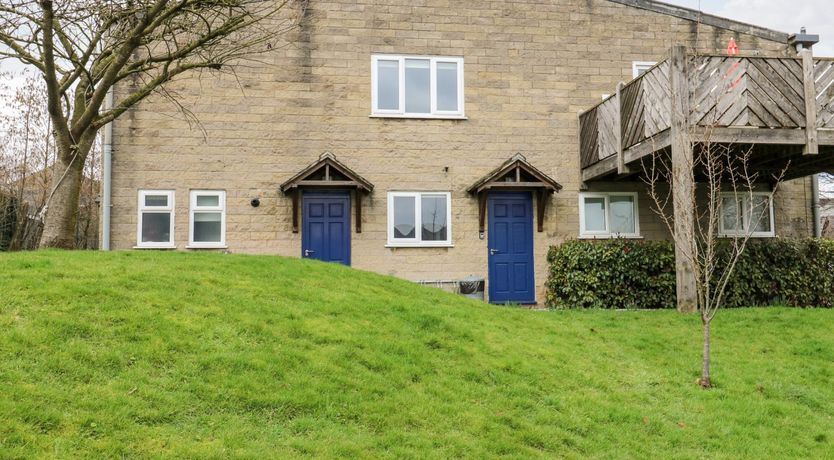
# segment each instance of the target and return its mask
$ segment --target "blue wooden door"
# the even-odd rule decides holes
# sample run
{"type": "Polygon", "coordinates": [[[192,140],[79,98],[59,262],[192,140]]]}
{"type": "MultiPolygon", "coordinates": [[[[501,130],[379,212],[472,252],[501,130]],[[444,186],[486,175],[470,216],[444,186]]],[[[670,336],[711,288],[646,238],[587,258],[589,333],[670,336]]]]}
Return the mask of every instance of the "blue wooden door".
{"type": "Polygon", "coordinates": [[[534,276],[532,195],[528,192],[488,192],[488,232],[489,260],[488,264],[489,274],[489,299],[491,303],[511,303],[530,304],[536,302],[534,276]]]}
{"type": "Polygon", "coordinates": [[[302,236],[302,257],[316,259],[328,262],[337,262],[346,265],[350,265],[350,192],[304,192],[303,197],[302,236]]]}

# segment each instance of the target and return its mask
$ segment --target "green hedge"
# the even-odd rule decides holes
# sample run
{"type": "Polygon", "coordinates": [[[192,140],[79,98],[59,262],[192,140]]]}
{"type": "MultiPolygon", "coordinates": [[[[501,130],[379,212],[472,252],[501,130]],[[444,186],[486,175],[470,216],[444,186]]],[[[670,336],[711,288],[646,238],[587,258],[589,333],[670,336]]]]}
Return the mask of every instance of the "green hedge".
{"type": "MultiPolygon", "coordinates": [[[[547,285],[547,305],[551,308],[675,308],[674,248],[671,242],[659,241],[648,242],[623,240],[583,241],[572,240],[551,248],[548,254],[550,269],[547,285]]],[[[768,239],[750,241],[727,287],[725,307],[781,305],[800,307],[834,307],[834,242],[809,239],[768,239]]],[[[730,244],[725,241],[719,247],[720,260],[726,260],[730,244]]]]}

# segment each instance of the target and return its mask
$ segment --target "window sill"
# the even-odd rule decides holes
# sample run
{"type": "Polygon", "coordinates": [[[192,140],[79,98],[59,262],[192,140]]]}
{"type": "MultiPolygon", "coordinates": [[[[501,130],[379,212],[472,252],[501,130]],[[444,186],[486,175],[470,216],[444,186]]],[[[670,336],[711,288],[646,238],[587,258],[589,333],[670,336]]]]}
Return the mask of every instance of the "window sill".
{"type": "Polygon", "coordinates": [[[389,243],[384,246],[387,248],[453,248],[455,244],[451,243],[393,243],[389,243]]]}
{"type": "Polygon", "coordinates": [[[605,235],[601,234],[599,235],[580,235],[577,239],[584,240],[609,240],[613,239],[632,240],[641,240],[645,238],[641,235],[605,235]]]}
{"type": "Polygon", "coordinates": [[[425,114],[386,114],[382,113],[376,114],[373,113],[369,115],[369,118],[386,118],[409,119],[429,119],[452,120],[466,120],[469,118],[464,115],[447,115],[425,114]]]}
{"type": "Polygon", "coordinates": [[[228,246],[224,245],[188,245],[184,248],[189,249],[228,249],[228,246]]]}
{"type": "Polygon", "coordinates": [[[163,249],[172,250],[177,248],[175,244],[171,244],[173,245],[137,245],[133,246],[133,249],[158,249],[156,250],[163,249]]]}
{"type": "MultiPolygon", "coordinates": [[[[731,239],[744,238],[747,236],[744,234],[740,234],[736,235],[732,234],[720,234],[718,238],[731,239]]],[[[773,238],[777,238],[776,234],[751,234],[749,238],[762,238],[766,239],[773,238]]]]}

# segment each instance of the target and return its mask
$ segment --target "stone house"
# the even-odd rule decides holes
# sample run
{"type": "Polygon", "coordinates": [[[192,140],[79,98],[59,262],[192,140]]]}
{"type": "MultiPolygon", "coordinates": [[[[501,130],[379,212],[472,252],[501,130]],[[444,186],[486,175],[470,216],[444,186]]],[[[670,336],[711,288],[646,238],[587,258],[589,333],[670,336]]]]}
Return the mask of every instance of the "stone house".
{"type": "MultiPolygon", "coordinates": [[[[516,0],[510,1],[310,0],[304,21],[283,46],[236,70],[236,76],[212,75],[178,80],[168,87],[199,120],[199,129],[182,119],[175,107],[161,98],[147,100],[113,123],[110,248],[218,250],[322,259],[416,281],[439,282],[473,276],[485,277],[490,301],[535,304],[543,301],[547,247],[572,238],[669,238],[668,231],[651,210],[644,184],[610,177],[583,183],[577,114],[598,104],[622,82],[627,82],[666,58],[675,44],[702,53],[725,54],[731,37],[746,55],[797,57],[796,49],[787,34],[648,0],[516,0]]],[[[768,211],[769,221],[759,236],[812,236],[811,176],[783,183],[768,211]]]]}

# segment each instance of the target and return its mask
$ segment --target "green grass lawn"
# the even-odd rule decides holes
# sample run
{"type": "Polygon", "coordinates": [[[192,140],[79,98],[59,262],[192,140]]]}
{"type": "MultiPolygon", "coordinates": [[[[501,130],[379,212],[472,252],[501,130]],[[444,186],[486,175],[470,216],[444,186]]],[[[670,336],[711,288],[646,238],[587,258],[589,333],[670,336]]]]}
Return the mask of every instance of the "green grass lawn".
{"type": "Polygon", "coordinates": [[[43,252],[0,254],[0,458],[275,457],[564,457],[745,458],[834,457],[834,310],[747,309],[721,311],[713,324],[715,390],[704,391],[695,384],[700,368],[700,322],[672,311],[533,311],[486,305],[400,280],[337,266],[285,258],[177,252],[43,252]]]}

